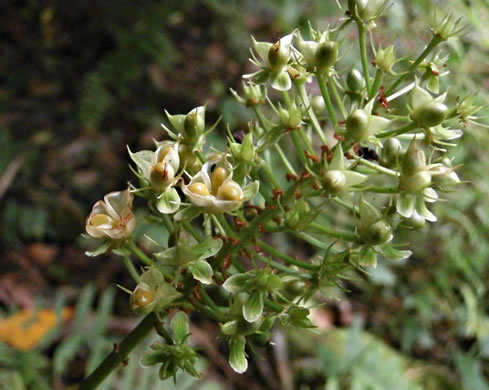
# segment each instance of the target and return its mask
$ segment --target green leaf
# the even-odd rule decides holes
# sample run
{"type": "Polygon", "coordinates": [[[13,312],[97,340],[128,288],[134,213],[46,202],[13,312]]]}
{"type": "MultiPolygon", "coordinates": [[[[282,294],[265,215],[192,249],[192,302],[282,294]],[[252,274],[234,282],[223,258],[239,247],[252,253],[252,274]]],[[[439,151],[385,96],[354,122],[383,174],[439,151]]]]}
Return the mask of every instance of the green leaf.
{"type": "Polygon", "coordinates": [[[236,274],[230,277],[226,280],[222,286],[225,290],[232,294],[236,294],[240,292],[245,290],[246,286],[246,282],[249,280],[250,276],[247,274],[240,273],[242,274],[236,274]]]}
{"type": "Polygon", "coordinates": [[[285,70],[281,70],[280,72],[275,72],[271,73],[271,87],[279,91],[285,91],[289,90],[292,86],[292,84],[291,79],[289,75],[285,70]]]}
{"type": "Polygon", "coordinates": [[[246,340],[244,336],[238,336],[234,336],[230,338],[229,345],[229,351],[230,349],[229,358],[229,363],[233,370],[238,373],[244,373],[248,367],[248,363],[246,357],[245,348],[246,344],[246,340]]]}
{"type": "Polygon", "coordinates": [[[191,251],[196,255],[199,260],[205,259],[215,255],[219,252],[223,245],[223,241],[220,238],[216,239],[209,237],[197,244],[197,245],[193,246],[191,251]]]}
{"type": "Polygon", "coordinates": [[[377,254],[371,247],[363,246],[359,254],[359,258],[358,261],[359,265],[366,267],[371,267],[375,268],[377,265],[377,254]]]}
{"type": "Polygon", "coordinates": [[[211,284],[212,282],[213,271],[211,266],[204,260],[199,260],[192,263],[187,267],[192,274],[194,278],[202,283],[207,284],[211,284]]]}
{"type": "Polygon", "coordinates": [[[246,201],[251,199],[255,196],[259,189],[259,181],[254,181],[243,188],[243,199],[246,201]]]}
{"type": "Polygon", "coordinates": [[[387,258],[389,259],[396,260],[402,260],[407,258],[411,256],[412,252],[408,250],[398,250],[393,247],[392,246],[387,244],[383,244],[383,245],[377,247],[382,255],[387,258]]]}
{"type": "Polygon", "coordinates": [[[171,327],[173,332],[174,338],[176,343],[181,344],[185,341],[189,334],[189,321],[188,317],[186,313],[182,311],[180,311],[172,318],[171,323],[171,327]]]}
{"type": "Polygon", "coordinates": [[[253,292],[252,292],[245,304],[243,306],[243,316],[247,322],[253,322],[257,321],[261,317],[263,313],[265,293],[262,291],[258,290],[253,292]]]}
{"type": "Polygon", "coordinates": [[[106,241],[93,251],[87,251],[86,250],[85,255],[92,257],[94,257],[107,252],[112,244],[112,242],[108,241],[106,241]]]}
{"type": "Polygon", "coordinates": [[[203,212],[202,208],[195,206],[190,206],[188,207],[183,209],[176,213],[173,218],[177,222],[191,221],[197,217],[203,212]]]}
{"type": "Polygon", "coordinates": [[[156,203],[156,206],[159,212],[163,214],[171,214],[175,212],[179,209],[181,202],[180,197],[177,192],[175,188],[171,187],[166,189],[164,193],[159,197],[156,203]]]}

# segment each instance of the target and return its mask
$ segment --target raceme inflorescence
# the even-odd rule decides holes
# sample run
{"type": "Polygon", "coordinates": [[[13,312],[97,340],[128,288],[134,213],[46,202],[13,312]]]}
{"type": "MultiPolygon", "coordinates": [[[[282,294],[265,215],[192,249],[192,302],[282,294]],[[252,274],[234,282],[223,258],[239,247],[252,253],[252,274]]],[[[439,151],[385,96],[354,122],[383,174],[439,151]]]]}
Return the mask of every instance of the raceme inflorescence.
{"type": "MultiPolygon", "coordinates": [[[[452,191],[461,183],[447,152],[464,132],[451,126],[472,122],[478,109],[471,97],[454,99],[439,91],[445,59],[436,50],[443,41],[456,38],[464,29],[452,16],[434,19],[431,40],[421,54],[411,62],[399,59],[393,46],[379,47],[373,40],[377,20],[386,9],[386,1],[349,0],[346,12],[338,24],[323,31],[294,32],[271,43],[252,40],[251,59],[255,72],[244,75],[242,91],[231,91],[237,101],[250,109],[254,117],[245,131],[228,132],[227,146],[221,151],[209,146],[209,135],[219,124],[207,125],[205,105],[182,115],[167,114],[163,140],[155,142],[154,150],[129,151],[136,179],[126,190],[111,193],[94,205],[85,225],[88,234],[99,241],[100,246],[88,255],[97,255],[111,251],[121,256],[136,285],[130,292],[130,309],[146,318],[126,339],[132,341],[154,328],[162,338],[143,359],[143,365],[160,365],[160,378],[174,377],[179,369],[199,378],[195,365],[197,353],[192,346],[187,314],[198,312],[216,321],[229,347],[229,365],[240,374],[248,369],[247,353],[267,344],[273,323],[304,328],[314,327],[307,316],[317,294],[328,294],[328,288],[337,285],[347,270],[375,267],[380,258],[396,260],[409,258],[411,251],[395,242],[399,229],[418,229],[437,220],[431,208],[443,192],[452,191]],[[153,240],[154,253],[148,254],[138,246],[132,235],[138,222],[133,211],[133,197],[143,198],[147,207],[145,222],[162,225],[168,232],[168,241],[153,240]],[[273,244],[285,238],[296,246],[305,243],[316,248],[314,257],[299,259],[273,244]],[[344,33],[353,24],[358,32],[358,59],[343,50],[349,41],[344,33]],[[131,256],[142,263],[141,274],[131,256]],[[369,35],[371,50],[367,50],[369,35]]],[[[87,389],[115,368],[105,361],[83,384],[87,389]]]]}

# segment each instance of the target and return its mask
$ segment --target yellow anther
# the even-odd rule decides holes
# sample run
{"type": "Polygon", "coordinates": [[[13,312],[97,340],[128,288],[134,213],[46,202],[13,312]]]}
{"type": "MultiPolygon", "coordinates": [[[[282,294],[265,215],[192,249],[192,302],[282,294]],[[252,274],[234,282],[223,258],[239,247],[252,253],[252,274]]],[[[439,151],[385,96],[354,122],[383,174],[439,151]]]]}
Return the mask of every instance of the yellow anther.
{"type": "Polygon", "coordinates": [[[203,196],[210,195],[210,194],[209,190],[205,184],[200,182],[195,182],[197,183],[193,183],[187,188],[193,193],[198,194],[203,196]]]}
{"type": "Polygon", "coordinates": [[[90,223],[93,226],[99,226],[108,224],[112,226],[116,225],[116,222],[109,216],[106,214],[100,213],[95,215],[91,218],[90,223]]]}
{"type": "Polygon", "coordinates": [[[143,307],[149,304],[154,300],[155,296],[154,292],[150,290],[137,289],[134,293],[134,300],[135,304],[139,307],[143,307]]]}
{"type": "Polygon", "coordinates": [[[212,189],[214,193],[217,193],[219,188],[224,181],[229,175],[229,171],[227,169],[220,167],[216,167],[218,168],[215,168],[211,175],[211,179],[212,189]]]}
{"type": "Polygon", "coordinates": [[[243,199],[243,192],[240,186],[235,182],[229,179],[225,184],[220,186],[217,194],[217,198],[221,200],[235,201],[239,201],[243,199]]]}

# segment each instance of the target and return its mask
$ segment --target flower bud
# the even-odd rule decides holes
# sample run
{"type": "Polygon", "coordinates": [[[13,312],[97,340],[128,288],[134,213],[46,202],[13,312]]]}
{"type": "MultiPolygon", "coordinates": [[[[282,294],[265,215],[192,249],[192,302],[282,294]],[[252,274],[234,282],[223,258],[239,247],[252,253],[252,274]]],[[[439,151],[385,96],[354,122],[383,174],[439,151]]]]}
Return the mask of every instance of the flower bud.
{"type": "Polygon", "coordinates": [[[392,68],[396,62],[397,63],[393,44],[384,49],[381,48],[377,50],[375,57],[375,66],[379,69],[386,73],[392,73],[392,68]]]}
{"type": "Polygon", "coordinates": [[[188,172],[193,173],[197,171],[201,168],[201,162],[194,151],[192,145],[183,145],[183,144],[179,146],[179,154],[182,166],[185,166],[185,168],[188,172]]]}
{"type": "Polygon", "coordinates": [[[437,102],[432,102],[418,108],[412,112],[411,117],[420,127],[425,128],[436,126],[442,123],[446,118],[448,114],[449,110],[447,106],[443,103],[437,102]]]}
{"type": "Polygon", "coordinates": [[[414,141],[410,145],[408,149],[404,155],[401,162],[401,170],[403,175],[407,177],[412,175],[425,169],[426,167],[426,159],[425,154],[423,150],[419,148],[414,141]]]}
{"type": "Polygon", "coordinates": [[[164,189],[170,184],[171,184],[174,178],[175,174],[173,167],[169,163],[165,162],[156,163],[152,168],[150,176],[150,180],[152,185],[155,190],[160,191],[164,189]]]}
{"type": "Polygon", "coordinates": [[[338,170],[328,170],[321,176],[321,180],[324,188],[330,193],[334,194],[343,191],[346,183],[346,179],[345,175],[342,171],[338,170]]]}
{"type": "Polygon", "coordinates": [[[290,55],[290,45],[285,45],[281,44],[281,40],[279,40],[270,47],[268,54],[268,60],[273,70],[274,69],[279,69],[286,65],[289,59],[290,55]]]}
{"type": "Polygon", "coordinates": [[[280,124],[286,129],[295,129],[299,127],[301,123],[302,119],[302,113],[301,109],[297,107],[295,103],[293,103],[286,109],[279,107],[278,111],[280,119],[280,124]]]}
{"type": "Polygon", "coordinates": [[[366,23],[372,22],[372,21],[381,16],[385,9],[387,4],[387,0],[349,0],[348,3],[349,10],[352,15],[359,18],[366,23]]]}
{"type": "Polygon", "coordinates": [[[380,220],[364,228],[359,231],[360,237],[364,242],[373,245],[377,245],[382,244],[389,241],[392,237],[392,228],[388,223],[383,220],[380,220]]]}
{"type": "Polygon", "coordinates": [[[347,138],[354,142],[358,142],[368,137],[368,131],[369,115],[363,110],[357,109],[350,114],[346,121],[346,132],[347,138]]]}
{"type": "Polygon", "coordinates": [[[186,143],[194,143],[198,141],[205,128],[205,122],[203,113],[203,108],[198,107],[194,109],[187,114],[184,121],[184,125],[185,139],[186,143]]]}
{"type": "Polygon", "coordinates": [[[428,187],[431,183],[431,176],[429,172],[425,170],[416,173],[410,176],[406,176],[402,175],[400,179],[400,189],[407,192],[412,194],[417,193],[428,187]]]}
{"type": "Polygon", "coordinates": [[[336,62],[338,55],[338,43],[331,41],[326,41],[319,44],[316,51],[315,56],[315,61],[318,72],[322,72],[328,70],[336,62]]]}
{"type": "Polygon", "coordinates": [[[365,80],[361,72],[355,68],[353,68],[348,74],[346,79],[347,85],[350,91],[358,93],[359,92],[365,88],[365,80]]]}
{"type": "Polygon", "coordinates": [[[402,147],[399,139],[395,138],[390,138],[384,143],[381,155],[381,161],[384,166],[391,167],[395,166],[400,159],[402,152],[402,147]]]}
{"type": "Polygon", "coordinates": [[[325,112],[326,108],[325,102],[323,97],[319,95],[315,95],[310,99],[310,103],[313,110],[316,115],[320,115],[325,112]]]}
{"type": "Polygon", "coordinates": [[[403,224],[412,229],[420,229],[424,227],[426,223],[426,219],[417,213],[414,213],[411,218],[406,218],[403,220],[403,224]]]}

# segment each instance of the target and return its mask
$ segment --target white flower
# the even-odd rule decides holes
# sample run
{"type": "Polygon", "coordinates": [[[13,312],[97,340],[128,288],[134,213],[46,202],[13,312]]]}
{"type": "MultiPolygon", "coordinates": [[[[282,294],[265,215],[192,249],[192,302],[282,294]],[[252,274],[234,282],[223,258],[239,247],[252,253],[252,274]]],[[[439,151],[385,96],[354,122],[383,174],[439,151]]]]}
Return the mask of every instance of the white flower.
{"type": "Polygon", "coordinates": [[[132,210],[133,194],[128,190],[109,193],[105,196],[103,201],[96,202],[86,221],[86,231],[90,236],[98,238],[109,238],[115,240],[121,240],[130,237],[136,225],[136,220],[132,210]]]}
{"type": "Polygon", "coordinates": [[[248,200],[255,195],[258,189],[259,182],[255,181],[242,189],[240,185],[232,179],[232,168],[219,166],[215,168],[209,176],[210,166],[213,162],[206,162],[198,173],[193,177],[188,185],[182,186],[182,190],[187,197],[194,205],[204,208],[208,212],[212,213],[221,212],[229,212],[235,210],[246,200],[248,200]]]}

